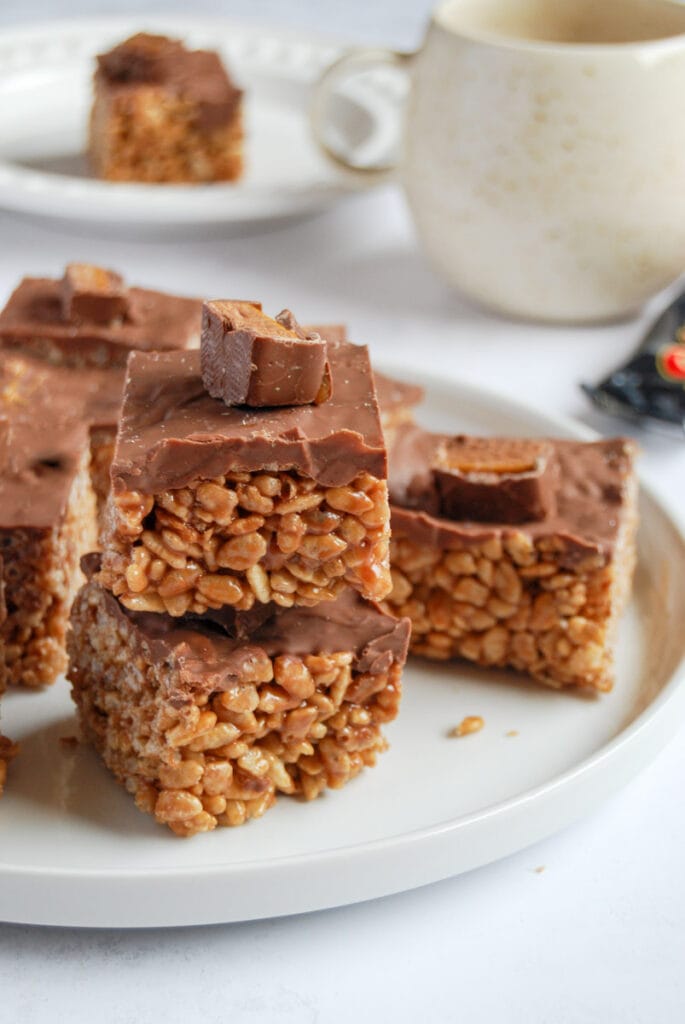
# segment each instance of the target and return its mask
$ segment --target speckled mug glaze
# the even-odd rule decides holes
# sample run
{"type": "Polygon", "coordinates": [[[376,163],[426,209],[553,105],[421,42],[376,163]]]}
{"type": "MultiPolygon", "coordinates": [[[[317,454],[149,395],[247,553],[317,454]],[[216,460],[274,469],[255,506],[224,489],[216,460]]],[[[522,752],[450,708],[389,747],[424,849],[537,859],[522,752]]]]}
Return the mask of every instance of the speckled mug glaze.
{"type": "Polygon", "coordinates": [[[654,0],[451,0],[435,11],[424,45],[412,61],[412,86],[406,118],[404,156],[400,172],[421,242],[438,270],[465,295],[496,310],[523,317],[576,322],[612,319],[636,313],[645,301],[685,272],[685,5],[654,0]]]}

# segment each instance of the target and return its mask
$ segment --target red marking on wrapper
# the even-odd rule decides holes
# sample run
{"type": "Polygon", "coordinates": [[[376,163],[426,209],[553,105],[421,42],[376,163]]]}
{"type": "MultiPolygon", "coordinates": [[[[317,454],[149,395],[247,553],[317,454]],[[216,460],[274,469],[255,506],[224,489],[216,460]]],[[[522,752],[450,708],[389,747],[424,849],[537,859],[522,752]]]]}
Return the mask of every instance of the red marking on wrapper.
{"type": "Polygon", "coordinates": [[[664,347],[658,354],[657,359],[657,364],[660,374],[668,380],[673,380],[685,382],[685,344],[673,344],[664,347]]]}

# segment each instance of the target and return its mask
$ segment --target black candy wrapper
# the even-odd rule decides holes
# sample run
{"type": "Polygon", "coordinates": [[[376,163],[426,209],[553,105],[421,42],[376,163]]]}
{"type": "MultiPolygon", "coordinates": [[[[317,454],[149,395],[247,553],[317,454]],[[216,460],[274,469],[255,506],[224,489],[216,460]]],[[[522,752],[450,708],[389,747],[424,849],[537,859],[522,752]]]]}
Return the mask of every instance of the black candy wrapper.
{"type": "Polygon", "coordinates": [[[642,342],[627,363],[615,370],[595,386],[583,384],[583,389],[597,407],[608,413],[629,418],[646,426],[660,426],[676,430],[685,438],[685,291],[660,316],[646,334],[642,342]]]}

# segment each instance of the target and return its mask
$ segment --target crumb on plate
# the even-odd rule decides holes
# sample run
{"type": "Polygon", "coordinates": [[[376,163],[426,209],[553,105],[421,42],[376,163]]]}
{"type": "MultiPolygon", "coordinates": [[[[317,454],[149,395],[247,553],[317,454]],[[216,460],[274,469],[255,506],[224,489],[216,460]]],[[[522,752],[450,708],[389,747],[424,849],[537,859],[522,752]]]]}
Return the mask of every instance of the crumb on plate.
{"type": "Polygon", "coordinates": [[[450,737],[460,737],[478,732],[484,727],[484,719],[480,716],[467,716],[449,732],[450,737]]]}

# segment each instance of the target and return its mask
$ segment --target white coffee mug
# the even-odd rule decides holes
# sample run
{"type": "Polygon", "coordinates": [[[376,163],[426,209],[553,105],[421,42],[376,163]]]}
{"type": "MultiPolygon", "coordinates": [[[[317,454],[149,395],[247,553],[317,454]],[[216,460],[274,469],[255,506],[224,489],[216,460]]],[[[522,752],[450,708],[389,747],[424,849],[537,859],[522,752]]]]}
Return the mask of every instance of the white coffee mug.
{"type": "Polygon", "coordinates": [[[398,175],[405,189],[419,236],[434,266],[465,295],[498,311],[521,317],[574,322],[607,320],[633,314],[650,298],[685,272],[685,5],[667,0],[446,0],[434,12],[423,47],[411,56],[383,51],[351,51],[324,75],[314,101],[314,129],[322,143],[327,100],[339,80],[363,64],[381,60],[406,66],[411,77],[398,175]]]}

